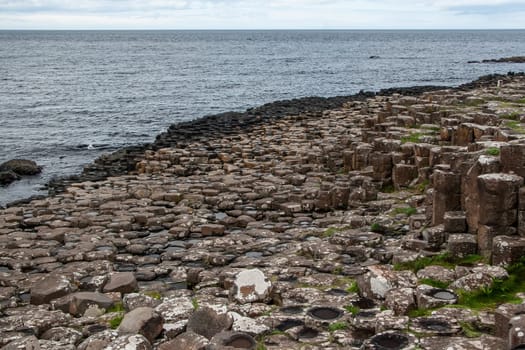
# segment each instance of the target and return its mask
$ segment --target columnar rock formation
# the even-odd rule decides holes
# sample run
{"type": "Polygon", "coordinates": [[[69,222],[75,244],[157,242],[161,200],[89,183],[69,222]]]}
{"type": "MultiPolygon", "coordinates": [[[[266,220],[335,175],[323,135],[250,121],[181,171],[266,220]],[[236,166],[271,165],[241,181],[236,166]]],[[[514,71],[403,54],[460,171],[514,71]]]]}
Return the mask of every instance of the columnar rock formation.
{"type": "Polygon", "coordinates": [[[0,211],[0,346],[10,348],[33,346],[56,349],[151,348],[223,349],[227,346],[253,348],[257,342],[268,349],[330,348],[371,349],[383,342],[399,342],[399,348],[439,349],[454,346],[497,349],[520,345],[523,337],[504,328],[495,333],[494,314],[506,325],[522,324],[513,317],[519,310],[504,304],[494,311],[475,312],[447,307],[459,300],[456,292],[488,288],[494,279],[507,279],[506,266],[519,261],[525,252],[525,132],[520,121],[525,117],[525,76],[519,75],[481,81],[474,88],[448,89],[409,95],[396,94],[368,96],[340,103],[341,107],[278,115],[254,115],[248,123],[230,116],[214,126],[214,119],[173,127],[146,150],[135,148],[105,157],[90,168],[103,173],[105,164],[112,167],[114,176],[94,181],[69,182],[61,193],[0,211]],[[446,252],[454,259],[482,253],[487,263],[451,269],[432,265],[416,272],[395,270],[391,266],[446,252]],[[460,324],[474,324],[482,334],[475,341],[465,336],[460,324]],[[408,316],[415,309],[436,309],[431,317],[408,316]],[[448,289],[438,290],[422,282],[431,279],[448,285],[448,289]],[[403,332],[409,327],[418,337],[403,332]],[[114,159],[124,159],[115,167],[114,159]]]}

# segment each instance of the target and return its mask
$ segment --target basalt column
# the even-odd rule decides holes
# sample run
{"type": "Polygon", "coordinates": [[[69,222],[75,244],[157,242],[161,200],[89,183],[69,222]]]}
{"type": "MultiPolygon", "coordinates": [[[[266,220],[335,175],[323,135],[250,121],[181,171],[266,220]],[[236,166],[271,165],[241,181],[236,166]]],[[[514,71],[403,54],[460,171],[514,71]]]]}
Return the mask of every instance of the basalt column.
{"type": "Polygon", "coordinates": [[[479,204],[479,209],[478,246],[480,253],[486,257],[490,258],[492,253],[493,238],[498,235],[512,235],[517,233],[516,227],[518,214],[518,198],[519,190],[523,183],[523,178],[513,174],[493,173],[478,176],[479,204]]]}
{"type": "Polygon", "coordinates": [[[461,185],[460,176],[449,170],[435,170],[433,176],[433,186],[434,190],[433,194],[432,211],[432,226],[441,225],[444,221],[444,216],[445,212],[454,211],[459,211],[461,208],[461,185]]]}

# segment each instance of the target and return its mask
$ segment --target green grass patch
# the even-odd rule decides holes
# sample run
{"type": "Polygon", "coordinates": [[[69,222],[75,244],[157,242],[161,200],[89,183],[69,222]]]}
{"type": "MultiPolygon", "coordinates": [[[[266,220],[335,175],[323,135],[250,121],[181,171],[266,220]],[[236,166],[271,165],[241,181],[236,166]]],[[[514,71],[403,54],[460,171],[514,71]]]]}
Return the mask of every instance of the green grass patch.
{"type": "Polygon", "coordinates": [[[429,285],[433,287],[441,289],[445,289],[448,287],[449,283],[429,278],[426,278],[419,280],[420,285],[421,284],[429,285]]]}
{"type": "Polygon", "coordinates": [[[516,293],[525,292],[525,279],[523,278],[525,275],[525,256],[520,262],[509,266],[506,271],[509,273],[509,278],[504,280],[496,279],[493,282],[491,286],[482,288],[478,290],[470,292],[460,291],[458,293],[459,297],[458,304],[468,307],[475,310],[489,309],[493,309],[499,305],[505,303],[515,303],[519,304],[523,301],[515,295],[516,293]]]}
{"type": "Polygon", "coordinates": [[[385,226],[378,223],[372,223],[370,229],[372,232],[377,233],[383,234],[386,233],[387,229],[385,226]]]}
{"type": "Polygon", "coordinates": [[[417,213],[417,209],[413,207],[409,206],[410,207],[395,208],[393,212],[394,215],[403,214],[409,216],[413,215],[417,213]]]}
{"type": "Polygon", "coordinates": [[[199,308],[199,303],[197,299],[198,298],[192,298],[191,301],[192,305],[194,309],[194,310],[198,310],[199,308]]]}
{"type": "Polygon", "coordinates": [[[339,227],[331,227],[327,229],[321,233],[321,237],[326,238],[332,237],[334,234],[340,232],[345,231],[351,229],[351,226],[344,226],[344,227],[337,228],[339,227]]]}
{"type": "Polygon", "coordinates": [[[500,149],[497,147],[490,147],[486,149],[485,152],[488,155],[495,156],[499,156],[500,152],[500,149]]]}
{"type": "Polygon", "coordinates": [[[157,291],[145,291],[143,294],[157,300],[160,300],[162,297],[162,295],[157,291]]]}
{"type": "Polygon", "coordinates": [[[422,133],[416,132],[415,133],[411,133],[408,135],[401,137],[401,143],[404,144],[409,142],[414,143],[419,143],[421,138],[423,135],[422,133]]]}
{"type": "Polygon", "coordinates": [[[350,283],[350,284],[346,289],[347,292],[350,293],[359,293],[359,287],[356,281],[355,280],[350,283]]]}
{"type": "Polygon", "coordinates": [[[119,315],[117,316],[116,316],[109,321],[109,325],[111,329],[117,329],[121,323],[123,319],[124,315],[119,315]]]}
{"type": "Polygon", "coordinates": [[[478,255],[469,255],[463,258],[459,259],[455,259],[451,257],[448,253],[444,253],[436,256],[424,257],[420,258],[413,261],[395,264],[394,267],[395,270],[411,270],[416,272],[426,267],[431,265],[435,265],[442,266],[448,268],[453,268],[458,265],[465,265],[469,266],[484,260],[482,256],[478,255]]]}
{"type": "Polygon", "coordinates": [[[328,329],[330,332],[334,332],[338,330],[344,330],[348,328],[348,324],[345,322],[333,322],[335,323],[331,323],[328,327],[328,329]]]}
{"type": "Polygon", "coordinates": [[[114,305],[106,310],[107,313],[118,312],[124,312],[125,310],[123,304],[120,302],[116,302],[114,305]]]}
{"type": "Polygon", "coordinates": [[[476,338],[480,337],[482,333],[478,331],[472,323],[468,322],[459,322],[460,325],[462,329],[464,335],[468,338],[476,338]]]}
{"type": "Polygon", "coordinates": [[[435,309],[421,309],[417,308],[419,309],[410,310],[407,315],[411,318],[422,317],[427,317],[431,315],[433,310],[435,309]]]}
{"type": "Polygon", "coordinates": [[[520,119],[520,113],[516,112],[511,112],[513,113],[503,114],[505,115],[500,115],[499,118],[502,119],[514,121],[519,121],[520,119]]]}
{"type": "Polygon", "coordinates": [[[525,129],[522,126],[520,122],[521,121],[509,120],[507,121],[506,121],[504,125],[509,128],[517,132],[518,133],[525,133],[525,129]]]}
{"type": "Polygon", "coordinates": [[[386,193],[395,193],[396,191],[395,187],[391,184],[387,184],[389,185],[383,185],[381,189],[381,192],[386,193]]]}
{"type": "Polygon", "coordinates": [[[521,98],[523,99],[520,99],[514,102],[520,104],[525,104],[525,98],[521,98]]]}
{"type": "Polygon", "coordinates": [[[345,310],[350,313],[354,316],[358,314],[360,312],[360,308],[356,306],[352,305],[348,305],[344,307],[345,310]]]}

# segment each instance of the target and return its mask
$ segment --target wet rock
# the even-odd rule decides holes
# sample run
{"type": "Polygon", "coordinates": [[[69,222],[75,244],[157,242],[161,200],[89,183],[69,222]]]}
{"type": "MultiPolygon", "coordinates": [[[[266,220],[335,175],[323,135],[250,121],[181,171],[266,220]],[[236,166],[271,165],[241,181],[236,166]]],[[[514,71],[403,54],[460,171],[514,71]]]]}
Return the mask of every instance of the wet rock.
{"type": "Polygon", "coordinates": [[[109,281],[105,284],[103,288],[103,292],[107,293],[111,292],[130,293],[136,291],[138,287],[137,280],[132,272],[122,272],[118,273],[114,273],[110,275],[109,281]]]}
{"type": "Polygon", "coordinates": [[[0,186],[4,186],[9,184],[20,179],[20,176],[14,172],[12,171],[0,171],[0,186]]]}
{"type": "Polygon", "coordinates": [[[11,171],[19,175],[35,175],[40,173],[43,167],[38,166],[34,161],[22,159],[14,159],[0,164],[0,172],[6,172],[11,171]]]}
{"type": "Polygon", "coordinates": [[[162,332],[163,326],[163,319],[154,309],[146,307],[140,307],[131,311],[125,315],[118,329],[119,334],[142,334],[150,343],[162,332]]]}
{"type": "Polygon", "coordinates": [[[411,330],[420,333],[418,334],[432,335],[447,336],[456,335],[461,332],[461,327],[455,319],[446,318],[437,316],[431,316],[429,317],[419,317],[412,320],[410,328],[411,330]]]}
{"type": "Polygon", "coordinates": [[[259,301],[264,301],[269,297],[272,286],[271,282],[267,279],[262,271],[258,269],[243,270],[237,274],[230,292],[233,298],[238,302],[242,304],[259,301]]]}
{"type": "Polygon", "coordinates": [[[35,305],[39,305],[48,303],[52,300],[66,295],[74,290],[74,286],[72,284],[69,279],[64,276],[56,275],[51,276],[47,277],[40,281],[35,283],[31,287],[31,303],[35,305]]]}
{"type": "Polygon", "coordinates": [[[202,336],[195,333],[191,332],[186,332],[178,336],[174,339],[170,341],[162,343],[158,348],[160,350],[172,350],[176,349],[193,350],[202,350],[206,349],[209,342],[209,340],[202,336]]]}

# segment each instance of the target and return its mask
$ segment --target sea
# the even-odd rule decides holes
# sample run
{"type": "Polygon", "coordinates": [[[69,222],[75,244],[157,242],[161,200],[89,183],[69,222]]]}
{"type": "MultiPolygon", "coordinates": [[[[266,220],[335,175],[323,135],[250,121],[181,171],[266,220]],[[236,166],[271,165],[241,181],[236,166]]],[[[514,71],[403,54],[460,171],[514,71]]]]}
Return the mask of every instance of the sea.
{"type": "Polygon", "coordinates": [[[34,195],[45,194],[43,187],[50,179],[80,173],[83,167],[102,154],[127,146],[150,142],[171,124],[225,111],[240,111],[273,101],[310,96],[353,95],[361,90],[374,91],[384,88],[423,85],[457,86],[487,74],[525,71],[525,64],[469,64],[468,61],[525,55],[525,30],[477,30],[469,31],[447,30],[396,31],[374,30],[274,31],[0,31],[0,163],[15,158],[33,159],[44,168],[41,175],[27,178],[0,189],[0,206],[34,195]]]}

